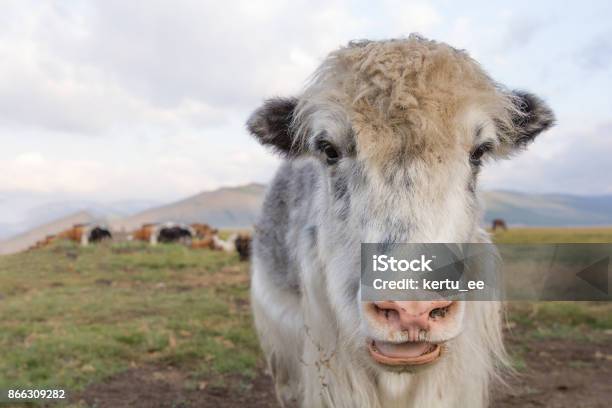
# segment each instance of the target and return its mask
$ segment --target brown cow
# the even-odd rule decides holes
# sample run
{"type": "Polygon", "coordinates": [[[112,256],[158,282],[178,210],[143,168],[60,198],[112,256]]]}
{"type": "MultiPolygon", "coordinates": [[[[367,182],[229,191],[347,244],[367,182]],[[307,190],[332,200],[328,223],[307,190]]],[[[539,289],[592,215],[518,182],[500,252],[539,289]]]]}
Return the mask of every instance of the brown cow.
{"type": "Polygon", "coordinates": [[[133,232],[131,236],[133,240],[136,240],[148,242],[154,245],[157,241],[158,225],[154,223],[145,223],[138,229],[133,232]]]}
{"type": "Polygon", "coordinates": [[[205,249],[218,250],[222,249],[216,244],[217,239],[218,229],[214,228],[207,224],[198,223],[194,223],[189,226],[195,231],[195,239],[193,239],[191,244],[191,248],[198,249],[205,249]]]}
{"type": "Polygon", "coordinates": [[[191,228],[195,231],[195,236],[198,238],[204,238],[211,237],[217,234],[218,233],[218,229],[214,228],[207,224],[198,223],[190,224],[191,228]]]}
{"type": "Polygon", "coordinates": [[[57,234],[57,239],[64,239],[73,241],[77,243],[83,243],[86,232],[87,224],[76,224],[71,228],[61,232],[57,234]]]}
{"type": "Polygon", "coordinates": [[[235,247],[239,255],[240,261],[246,261],[250,259],[251,251],[251,244],[252,238],[249,234],[241,233],[236,238],[234,242],[235,243],[235,247]]]}
{"type": "Polygon", "coordinates": [[[506,223],[503,219],[494,219],[492,222],[492,231],[494,232],[498,229],[503,229],[501,230],[505,231],[508,229],[506,223]]]}
{"type": "Polygon", "coordinates": [[[211,236],[208,237],[195,239],[191,241],[191,248],[196,249],[206,249],[217,250],[218,248],[215,244],[215,239],[211,236]]]}
{"type": "Polygon", "coordinates": [[[70,240],[85,246],[91,243],[95,243],[104,241],[108,239],[112,239],[112,235],[109,229],[103,226],[94,224],[74,224],[72,228],[61,232],[57,234],[57,238],[60,239],[70,240]]]}

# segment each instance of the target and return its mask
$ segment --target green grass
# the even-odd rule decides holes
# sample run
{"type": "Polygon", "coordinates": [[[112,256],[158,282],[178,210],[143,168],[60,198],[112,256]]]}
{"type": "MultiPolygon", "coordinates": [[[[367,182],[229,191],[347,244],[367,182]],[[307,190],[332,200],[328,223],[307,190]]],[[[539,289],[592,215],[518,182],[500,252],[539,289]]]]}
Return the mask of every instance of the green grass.
{"type": "Polygon", "coordinates": [[[589,341],[599,337],[603,332],[612,330],[612,303],[608,302],[508,302],[509,319],[523,330],[525,336],[537,339],[569,339],[589,341]]]}
{"type": "MultiPolygon", "coordinates": [[[[47,248],[0,258],[0,388],[59,386],[75,392],[92,383],[129,368],[150,364],[172,365],[189,374],[189,381],[207,380],[210,384],[223,384],[224,377],[240,375],[247,380],[257,372],[262,360],[253,330],[248,299],[248,264],[238,262],[237,255],[201,250],[193,250],[177,245],[150,246],[136,243],[91,246],[83,248],[67,242],[61,242],[47,248]]],[[[521,328],[518,334],[532,338],[569,337],[590,342],[590,334],[612,330],[612,307],[610,303],[565,302],[543,303],[515,302],[510,305],[509,320],[521,328]]],[[[559,231],[523,229],[496,234],[497,241],[525,242],[533,239],[546,240],[603,239],[612,235],[612,230],[559,231]]],[[[513,357],[518,368],[525,364],[520,353],[513,357]]]]}
{"type": "MultiPolygon", "coordinates": [[[[560,338],[570,338],[580,340],[590,339],[599,331],[612,329],[612,303],[600,302],[509,302],[509,315],[512,320],[524,329],[528,329],[527,336],[539,339],[560,338]]],[[[504,244],[570,243],[612,243],[612,228],[606,227],[593,227],[591,228],[512,228],[506,231],[499,231],[492,234],[495,243],[504,244]]]]}
{"type": "Polygon", "coordinates": [[[555,243],[612,243],[612,228],[608,227],[593,227],[591,228],[511,228],[506,231],[499,231],[492,234],[496,243],[509,244],[555,243]]]}
{"type": "Polygon", "coordinates": [[[189,371],[196,378],[220,377],[228,373],[239,373],[248,377],[254,374],[259,355],[248,307],[248,266],[238,261],[237,256],[224,253],[189,249],[176,245],[161,245],[152,247],[135,243],[81,248],[69,243],[60,243],[48,248],[0,258],[0,388],[61,385],[70,390],[78,390],[90,383],[131,367],[151,363],[172,364],[189,371]]]}

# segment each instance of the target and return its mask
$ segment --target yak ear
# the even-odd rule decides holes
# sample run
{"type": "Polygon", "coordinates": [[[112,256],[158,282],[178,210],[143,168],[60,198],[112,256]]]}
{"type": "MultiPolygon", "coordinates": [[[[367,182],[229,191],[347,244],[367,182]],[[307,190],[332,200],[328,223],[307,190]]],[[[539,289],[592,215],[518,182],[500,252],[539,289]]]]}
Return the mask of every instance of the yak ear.
{"type": "Polygon", "coordinates": [[[276,151],[287,157],[298,156],[300,148],[295,141],[295,133],[293,129],[293,125],[294,113],[298,102],[297,98],[273,98],[265,101],[263,105],[254,112],[247,121],[247,129],[258,141],[264,145],[272,146],[276,151]]]}
{"type": "Polygon", "coordinates": [[[512,91],[512,99],[515,109],[512,115],[512,127],[505,138],[510,148],[522,148],[532,141],[542,132],[552,127],[555,123],[555,117],[553,112],[545,102],[536,95],[523,91],[512,91]]]}

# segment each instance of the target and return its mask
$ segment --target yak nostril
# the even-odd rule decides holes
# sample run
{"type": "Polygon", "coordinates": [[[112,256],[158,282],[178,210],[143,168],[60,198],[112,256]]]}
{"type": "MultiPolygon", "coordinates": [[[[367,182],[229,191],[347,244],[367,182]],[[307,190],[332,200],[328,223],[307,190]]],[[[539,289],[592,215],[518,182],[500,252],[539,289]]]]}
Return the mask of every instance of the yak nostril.
{"type": "Polygon", "coordinates": [[[383,317],[387,320],[397,320],[399,317],[399,313],[396,311],[392,309],[382,308],[376,305],[375,306],[376,312],[381,316],[385,316],[383,317]]]}
{"type": "Polygon", "coordinates": [[[445,306],[447,307],[436,308],[431,310],[428,316],[432,319],[444,318],[449,310],[450,306],[445,306]]]}

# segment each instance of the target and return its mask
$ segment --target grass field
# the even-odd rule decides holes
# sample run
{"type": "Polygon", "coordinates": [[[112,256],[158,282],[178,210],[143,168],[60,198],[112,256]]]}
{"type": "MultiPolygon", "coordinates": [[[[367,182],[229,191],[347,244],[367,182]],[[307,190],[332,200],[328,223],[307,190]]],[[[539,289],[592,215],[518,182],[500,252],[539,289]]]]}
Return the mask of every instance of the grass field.
{"type": "Polygon", "coordinates": [[[494,234],[495,243],[512,244],[552,243],[612,243],[612,228],[608,227],[603,227],[599,228],[512,228],[506,231],[499,231],[494,234]]]}
{"type": "Polygon", "coordinates": [[[222,383],[224,375],[238,373],[247,380],[254,375],[258,357],[258,345],[252,333],[248,304],[248,264],[238,262],[237,256],[219,252],[190,250],[178,245],[163,245],[152,247],[133,243],[95,246],[84,248],[66,242],[49,248],[0,258],[0,389],[12,386],[29,387],[60,386],[75,391],[115,373],[144,364],[155,363],[177,366],[188,371],[194,387],[204,380],[222,383]]]}
{"type": "MultiPolygon", "coordinates": [[[[136,243],[115,244],[81,247],[63,241],[47,248],[20,254],[0,257],[0,388],[62,387],[75,395],[121,373],[152,367],[164,367],[163,372],[180,372],[180,387],[197,392],[218,392],[229,388],[247,390],[261,373],[263,366],[252,327],[248,298],[248,263],[239,262],[237,255],[201,250],[191,250],[179,245],[160,245],[153,247],[136,243]]],[[[612,305],[608,303],[518,303],[510,306],[507,325],[513,333],[511,352],[516,368],[522,370],[529,366],[534,345],[557,341],[578,342],[586,346],[612,343],[612,305]]],[[[543,242],[612,242],[612,229],[558,231],[539,229],[502,232],[495,237],[499,242],[527,242],[537,238],[543,242]]],[[[612,359],[612,350],[604,348],[602,360],[612,359]]],[[[86,402],[75,400],[70,405],[87,406],[86,402]]]]}

